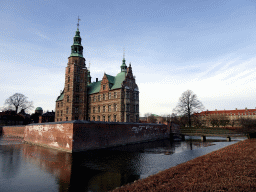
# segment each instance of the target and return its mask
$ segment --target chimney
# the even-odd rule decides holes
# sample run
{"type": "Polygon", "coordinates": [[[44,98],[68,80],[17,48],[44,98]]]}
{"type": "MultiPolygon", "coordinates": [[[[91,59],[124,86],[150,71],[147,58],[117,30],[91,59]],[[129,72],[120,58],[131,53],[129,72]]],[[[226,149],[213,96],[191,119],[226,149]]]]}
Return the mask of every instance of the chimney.
{"type": "Polygon", "coordinates": [[[98,78],[96,78],[96,82],[98,82],[98,78]]]}
{"type": "Polygon", "coordinates": [[[214,110],[217,111],[217,109],[214,110]]]}
{"type": "Polygon", "coordinates": [[[234,109],[237,110],[237,108],[234,109]]]}
{"type": "Polygon", "coordinates": [[[246,112],[247,111],[247,107],[245,107],[246,112]]]}

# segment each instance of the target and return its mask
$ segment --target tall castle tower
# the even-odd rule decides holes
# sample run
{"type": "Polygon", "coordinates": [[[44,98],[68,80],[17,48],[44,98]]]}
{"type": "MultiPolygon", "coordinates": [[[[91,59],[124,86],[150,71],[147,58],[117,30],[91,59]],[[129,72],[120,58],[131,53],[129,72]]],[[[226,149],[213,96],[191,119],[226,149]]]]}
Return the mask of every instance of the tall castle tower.
{"type": "Polygon", "coordinates": [[[83,56],[83,47],[81,44],[82,38],[81,40],[79,28],[79,22],[78,25],[77,30],[73,40],[73,44],[71,47],[71,54],[68,60],[65,75],[65,85],[64,89],[61,94],[57,99],[56,104],[56,110],[55,121],[61,121],[82,120],[86,120],[88,112],[87,109],[87,88],[88,72],[86,66],[85,59],[83,56]]]}
{"type": "Polygon", "coordinates": [[[90,72],[86,67],[85,59],[83,56],[83,47],[81,44],[81,40],[79,28],[79,18],[77,30],[71,48],[71,52],[66,69],[65,76],[65,84],[64,89],[57,98],[56,105],[55,122],[63,121],[80,120],[98,121],[119,122],[139,122],[139,90],[135,80],[135,76],[133,74],[131,64],[127,68],[125,57],[123,59],[120,72],[115,76],[104,73],[102,80],[99,82],[97,77],[95,82],[91,82],[91,77],[90,72]]]}

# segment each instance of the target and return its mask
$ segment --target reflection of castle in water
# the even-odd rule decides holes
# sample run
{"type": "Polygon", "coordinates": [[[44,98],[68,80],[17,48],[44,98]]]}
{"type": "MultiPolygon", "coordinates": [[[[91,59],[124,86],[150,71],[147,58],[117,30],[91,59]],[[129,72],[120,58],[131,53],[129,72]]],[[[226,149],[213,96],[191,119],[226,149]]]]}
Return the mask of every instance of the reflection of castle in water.
{"type": "MultiPolygon", "coordinates": [[[[165,157],[175,152],[195,149],[195,148],[204,146],[208,143],[197,142],[195,143],[190,141],[184,142],[172,142],[167,139],[158,141],[141,143],[103,149],[71,154],[64,152],[38,146],[23,144],[18,145],[2,146],[0,144],[1,151],[5,150],[4,154],[0,153],[2,164],[1,171],[5,174],[2,178],[7,179],[12,178],[17,176],[17,173],[27,174],[27,172],[22,169],[24,166],[37,167],[39,169],[33,169],[35,175],[42,175],[42,171],[48,173],[45,177],[53,176],[54,180],[50,180],[58,187],[59,191],[107,191],[125,184],[130,183],[141,178],[143,174],[150,174],[151,169],[155,166],[154,160],[159,160],[159,157],[165,157]],[[150,157],[154,157],[153,161],[150,157]]],[[[169,166],[168,162],[172,165],[170,162],[173,157],[169,158],[171,159],[165,158],[167,164],[165,165],[169,166]]],[[[31,180],[26,182],[30,184],[31,180]]]]}

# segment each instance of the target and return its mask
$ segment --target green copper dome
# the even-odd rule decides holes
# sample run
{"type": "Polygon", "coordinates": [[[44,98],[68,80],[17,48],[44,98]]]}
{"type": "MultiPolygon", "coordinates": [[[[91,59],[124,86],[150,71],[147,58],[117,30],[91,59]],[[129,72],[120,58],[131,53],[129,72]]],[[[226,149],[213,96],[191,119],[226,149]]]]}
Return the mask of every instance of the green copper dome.
{"type": "Polygon", "coordinates": [[[43,110],[41,107],[38,107],[34,110],[38,111],[43,110]]]}
{"type": "Polygon", "coordinates": [[[71,55],[69,56],[74,56],[83,57],[83,46],[81,44],[82,39],[81,39],[80,35],[80,31],[77,29],[76,33],[73,39],[73,45],[71,47],[71,55]]]}

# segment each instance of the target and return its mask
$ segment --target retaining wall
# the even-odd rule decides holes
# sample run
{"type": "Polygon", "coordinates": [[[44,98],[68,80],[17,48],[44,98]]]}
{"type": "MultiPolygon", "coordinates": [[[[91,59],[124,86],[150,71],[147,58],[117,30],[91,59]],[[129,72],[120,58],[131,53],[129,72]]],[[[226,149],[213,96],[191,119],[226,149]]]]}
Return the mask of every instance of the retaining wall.
{"type": "Polygon", "coordinates": [[[16,137],[24,138],[24,131],[26,126],[24,125],[19,125],[15,126],[6,126],[0,127],[1,131],[1,134],[5,136],[9,136],[16,137]]]}
{"type": "Polygon", "coordinates": [[[146,141],[162,139],[170,137],[170,129],[168,130],[167,126],[162,124],[153,124],[131,123],[125,123],[103,122],[83,122],[78,122],[74,123],[73,136],[73,151],[82,151],[86,150],[102,148],[115,146],[128,144],[131,143],[137,143],[146,141]]]}
{"type": "Polygon", "coordinates": [[[24,126],[9,126],[3,127],[3,135],[17,136],[24,137],[24,141],[29,143],[71,152],[83,151],[87,150],[103,148],[127,144],[132,143],[136,143],[167,138],[171,137],[170,136],[170,124],[166,125],[162,124],[151,124],[135,123],[101,122],[93,122],[76,120],[76,121],[59,122],[35,124],[32,124],[24,126]]]}

